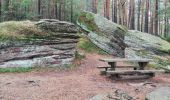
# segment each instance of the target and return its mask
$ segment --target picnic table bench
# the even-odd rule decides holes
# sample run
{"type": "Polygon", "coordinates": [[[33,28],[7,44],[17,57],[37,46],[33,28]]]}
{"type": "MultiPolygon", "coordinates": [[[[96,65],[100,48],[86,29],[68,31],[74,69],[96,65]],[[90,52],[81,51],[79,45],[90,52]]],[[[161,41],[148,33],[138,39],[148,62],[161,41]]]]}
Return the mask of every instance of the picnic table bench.
{"type": "Polygon", "coordinates": [[[107,62],[109,66],[97,67],[100,68],[104,68],[106,73],[106,74],[115,75],[130,75],[137,74],[144,75],[142,74],[147,75],[148,75],[153,77],[155,74],[155,72],[162,72],[162,70],[145,70],[145,68],[148,64],[148,63],[153,60],[149,59],[135,59],[119,58],[111,59],[113,58],[109,59],[99,59],[100,61],[107,62]],[[117,66],[117,62],[129,62],[138,63],[139,66],[138,67],[136,66],[117,66]],[[124,67],[124,68],[128,67],[132,67],[135,69],[131,70],[117,70],[115,69],[119,67],[124,67]]]}

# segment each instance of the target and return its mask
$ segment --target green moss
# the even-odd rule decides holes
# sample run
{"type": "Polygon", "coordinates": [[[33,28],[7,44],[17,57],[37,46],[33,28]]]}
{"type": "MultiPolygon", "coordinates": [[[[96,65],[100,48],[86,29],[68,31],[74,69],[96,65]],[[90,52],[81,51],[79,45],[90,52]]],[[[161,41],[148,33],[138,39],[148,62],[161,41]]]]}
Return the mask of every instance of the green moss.
{"type": "Polygon", "coordinates": [[[48,34],[42,31],[43,30],[38,29],[36,25],[34,25],[34,22],[28,21],[10,21],[6,22],[0,23],[0,41],[4,41],[9,40],[14,41],[27,39],[32,38],[35,36],[43,36],[48,34]]]}
{"type": "Polygon", "coordinates": [[[103,27],[102,26],[107,29],[110,28],[108,29],[113,29],[113,32],[118,33],[120,33],[120,35],[125,35],[123,34],[127,32],[127,28],[124,26],[123,26],[113,23],[105,18],[101,16],[88,12],[82,12],[79,17],[78,22],[78,24],[86,30],[86,31],[91,32],[92,32],[99,35],[99,36],[103,36],[109,38],[110,38],[111,32],[109,33],[108,34],[105,30],[105,33],[102,29],[101,31],[99,27],[103,27]],[[114,26],[115,28],[117,30],[114,30],[114,26]]]}
{"type": "Polygon", "coordinates": [[[30,72],[34,69],[32,68],[28,67],[30,68],[0,68],[0,73],[21,73],[30,72]]]}
{"type": "Polygon", "coordinates": [[[95,24],[94,19],[94,15],[91,13],[82,12],[82,13],[79,18],[78,20],[79,22],[80,23],[85,26],[87,26],[87,28],[88,30],[96,33],[100,35],[103,35],[102,31],[101,33],[97,25],[95,24]]]}
{"type": "Polygon", "coordinates": [[[93,14],[84,12],[83,11],[78,20],[79,24],[80,23],[83,25],[87,26],[87,29],[94,32],[98,30],[99,30],[99,29],[95,23],[94,22],[94,18],[93,14]]]}
{"type": "Polygon", "coordinates": [[[154,45],[157,45],[157,49],[161,50],[159,51],[170,52],[170,43],[159,37],[146,33],[144,33],[137,31],[130,30],[128,33],[132,36],[134,36],[139,39],[154,45]]]}
{"type": "Polygon", "coordinates": [[[149,53],[145,50],[139,50],[138,53],[138,55],[143,56],[149,55],[147,54],[149,53]]]}
{"type": "Polygon", "coordinates": [[[154,64],[148,64],[147,67],[154,68],[156,69],[159,68],[158,65],[154,64]]]}
{"type": "Polygon", "coordinates": [[[86,52],[90,53],[94,53],[103,54],[103,55],[107,54],[107,53],[99,48],[94,44],[86,37],[85,36],[83,37],[79,40],[78,47],[78,48],[82,49],[86,52]]]}
{"type": "Polygon", "coordinates": [[[170,54],[170,50],[160,50],[160,52],[168,54],[170,54]]]}
{"type": "Polygon", "coordinates": [[[164,67],[167,67],[165,66],[170,65],[170,60],[163,60],[159,59],[158,63],[164,67]]]}
{"type": "Polygon", "coordinates": [[[166,38],[166,41],[170,42],[170,36],[166,38]]]}

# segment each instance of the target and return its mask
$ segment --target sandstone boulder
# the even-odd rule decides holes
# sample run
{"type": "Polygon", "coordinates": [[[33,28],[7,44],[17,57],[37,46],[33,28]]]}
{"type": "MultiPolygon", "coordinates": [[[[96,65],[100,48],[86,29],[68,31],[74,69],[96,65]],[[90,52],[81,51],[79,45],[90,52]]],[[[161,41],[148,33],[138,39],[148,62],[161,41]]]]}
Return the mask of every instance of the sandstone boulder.
{"type": "Polygon", "coordinates": [[[77,22],[77,23],[83,30],[87,31],[87,34],[90,40],[96,45],[100,48],[107,52],[115,57],[119,57],[134,58],[132,59],[138,58],[142,58],[153,59],[153,60],[149,65],[149,66],[158,68],[162,68],[168,70],[170,70],[170,43],[161,38],[150,34],[132,30],[127,31],[127,29],[104,18],[99,15],[87,12],[82,12],[77,22]]]}
{"type": "Polygon", "coordinates": [[[14,22],[5,22],[0,24],[1,28],[0,33],[1,36],[0,41],[0,68],[11,67],[50,67],[61,66],[72,63],[75,57],[76,48],[76,44],[78,41],[79,36],[76,34],[78,30],[77,31],[77,27],[74,24],[66,22],[56,20],[52,19],[45,19],[38,22],[24,21],[18,22],[12,21],[14,22]]]}
{"type": "Polygon", "coordinates": [[[133,30],[129,30],[129,31],[125,37],[125,42],[128,46],[125,50],[125,56],[128,58],[145,58],[154,60],[150,63],[151,68],[152,67],[161,68],[168,68],[168,67],[170,64],[170,43],[166,41],[161,38],[150,34],[137,31],[133,30]]]}
{"type": "Polygon", "coordinates": [[[124,51],[126,47],[126,44],[124,42],[124,35],[126,34],[127,30],[126,28],[117,24],[113,23],[105,18],[100,16],[101,15],[91,13],[89,12],[82,12],[80,15],[80,16],[77,21],[77,23],[80,27],[88,32],[88,36],[91,41],[100,48],[108,53],[118,57],[124,57],[124,51]]]}

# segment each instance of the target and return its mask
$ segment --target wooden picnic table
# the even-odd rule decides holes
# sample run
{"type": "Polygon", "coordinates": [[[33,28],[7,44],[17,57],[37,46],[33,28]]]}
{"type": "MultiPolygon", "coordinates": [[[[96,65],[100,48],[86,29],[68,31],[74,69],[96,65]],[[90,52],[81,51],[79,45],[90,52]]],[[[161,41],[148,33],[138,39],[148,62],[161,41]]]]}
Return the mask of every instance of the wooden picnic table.
{"type": "Polygon", "coordinates": [[[117,68],[116,63],[119,62],[135,62],[139,64],[139,70],[144,70],[144,69],[150,61],[153,61],[150,59],[134,59],[122,58],[118,58],[112,59],[114,58],[110,58],[108,59],[98,59],[101,61],[106,62],[110,65],[111,69],[109,70],[115,70],[116,66],[117,68]]]}
{"type": "Polygon", "coordinates": [[[147,77],[148,78],[155,76],[155,72],[164,72],[161,70],[162,71],[154,70],[145,70],[145,68],[150,61],[153,61],[150,59],[136,59],[120,58],[108,58],[110,59],[106,58],[108,59],[98,59],[101,61],[109,63],[107,64],[111,66],[107,67],[97,67],[100,68],[105,68],[105,71],[101,71],[102,74],[105,74],[113,76],[118,78],[122,77],[119,75],[136,75],[134,76],[138,75],[140,76],[142,75],[147,77]],[[132,70],[117,70],[115,69],[121,67],[124,68],[128,67],[132,67],[132,66],[128,66],[124,65],[123,67],[122,66],[118,66],[117,63],[118,62],[129,62],[138,63],[139,67],[135,66],[133,66],[135,68],[132,70]],[[109,71],[108,69],[109,67],[109,71]]]}

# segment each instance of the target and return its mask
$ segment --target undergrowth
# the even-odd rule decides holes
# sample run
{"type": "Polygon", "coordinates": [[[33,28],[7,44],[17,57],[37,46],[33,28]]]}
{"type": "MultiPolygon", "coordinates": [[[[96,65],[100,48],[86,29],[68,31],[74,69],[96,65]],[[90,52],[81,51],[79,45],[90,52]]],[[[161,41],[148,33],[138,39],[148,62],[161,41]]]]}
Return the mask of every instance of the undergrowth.
{"type": "Polygon", "coordinates": [[[94,44],[85,36],[84,36],[79,40],[78,47],[79,48],[85,51],[86,52],[91,53],[95,53],[99,54],[106,55],[107,53],[98,47],[94,44]]]}

